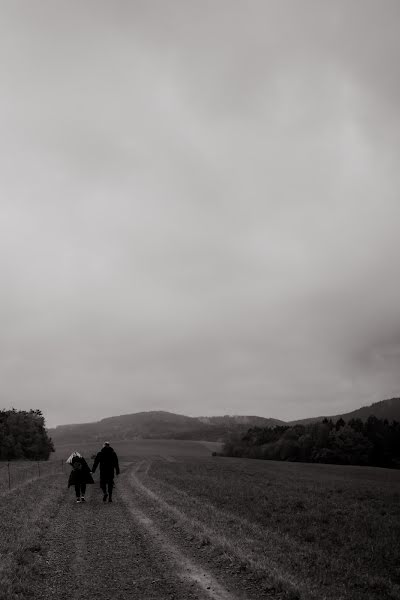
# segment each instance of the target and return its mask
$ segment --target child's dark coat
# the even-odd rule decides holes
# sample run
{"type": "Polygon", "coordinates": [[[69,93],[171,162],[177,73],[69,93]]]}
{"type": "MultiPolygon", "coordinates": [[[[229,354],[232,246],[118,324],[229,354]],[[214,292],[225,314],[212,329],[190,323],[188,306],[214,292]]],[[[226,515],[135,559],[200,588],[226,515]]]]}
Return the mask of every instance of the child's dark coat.
{"type": "Polygon", "coordinates": [[[68,483],[68,487],[78,484],[94,484],[94,481],[90,472],[90,468],[83,457],[74,457],[71,464],[72,468],[69,478],[68,483]]]}

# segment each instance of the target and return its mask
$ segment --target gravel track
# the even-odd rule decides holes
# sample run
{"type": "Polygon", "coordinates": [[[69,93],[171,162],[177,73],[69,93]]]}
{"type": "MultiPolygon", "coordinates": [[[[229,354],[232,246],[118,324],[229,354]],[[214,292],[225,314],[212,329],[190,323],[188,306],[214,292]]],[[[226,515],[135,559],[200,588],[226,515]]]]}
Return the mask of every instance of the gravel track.
{"type": "Polygon", "coordinates": [[[178,541],[161,530],[154,521],[153,508],[147,510],[146,506],[138,508],[135,502],[135,494],[128,481],[129,470],[118,478],[114,503],[103,503],[98,484],[88,487],[86,504],[76,504],[71,490],[57,500],[58,508],[52,512],[50,525],[41,539],[42,552],[37,561],[36,575],[31,596],[33,600],[214,600],[245,600],[244,596],[234,594],[219,583],[209,569],[192,557],[188,557],[186,548],[180,547],[178,541]]]}

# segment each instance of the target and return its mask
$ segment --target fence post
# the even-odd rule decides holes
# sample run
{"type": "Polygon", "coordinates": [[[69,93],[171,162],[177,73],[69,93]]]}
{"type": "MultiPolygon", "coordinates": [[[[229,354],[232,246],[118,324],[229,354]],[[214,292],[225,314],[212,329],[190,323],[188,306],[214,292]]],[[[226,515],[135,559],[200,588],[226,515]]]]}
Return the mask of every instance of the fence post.
{"type": "Polygon", "coordinates": [[[9,460],[7,464],[8,472],[8,485],[10,491],[11,488],[11,482],[10,467],[10,463],[9,460]]]}
{"type": "Polygon", "coordinates": [[[38,470],[38,475],[40,478],[41,473],[40,472],[40,464],[38,460],[37,464],[38,470]]]}

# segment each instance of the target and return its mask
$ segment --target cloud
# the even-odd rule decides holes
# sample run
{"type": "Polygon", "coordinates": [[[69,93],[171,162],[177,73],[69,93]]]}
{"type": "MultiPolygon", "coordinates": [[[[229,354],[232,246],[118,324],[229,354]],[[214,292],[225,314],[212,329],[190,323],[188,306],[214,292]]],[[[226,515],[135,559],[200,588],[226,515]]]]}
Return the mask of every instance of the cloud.
{"type": "Polygon", "coordinates": [[[148,2],[7,4],[0,33],[1,51],[0,272],[2,278],[0,361],[3,405],[43,408],[50,424],[95,419],[112,414],[159,408],[191,414],[250,413],[289,419],[345,411],[399,392],[398,331],[400,290],[397,273],[398,203],[398,3],[387,0],[384,10],[373,2],[309,2],[169,2],[148,2]]]}

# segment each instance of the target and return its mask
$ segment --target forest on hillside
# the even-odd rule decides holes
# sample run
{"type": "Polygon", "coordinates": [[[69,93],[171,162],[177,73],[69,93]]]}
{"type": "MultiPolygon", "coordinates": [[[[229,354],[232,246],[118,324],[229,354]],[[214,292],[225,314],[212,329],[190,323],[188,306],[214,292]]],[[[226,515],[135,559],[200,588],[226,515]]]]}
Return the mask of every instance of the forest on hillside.
{"type": "Polygon", "coordinates": [[[12,460],[16,459],[35,460],[47,460],[54,449],[51,438],[49,438],[45,428],[45,420],[40,410],[18,411],[15,408],[10,410],[0,410],[0,460],[12,460]]]}
{"type": "Polygon", "coordinates": [[[277,426],[273,428],[265,428],[255,427],[248,430],[246,434],[238,437],[233,436],[225,443],[222,454],[228,456],[278,460],[325,463],[352,465],[365,465],[400,468],[400,423],[396,421],[390,422],[371,416],[364,422],[360,419],[351,419],[347,423],[341,418],[335,422],[331,419],[325,419],[321,422],[305,425],[283,426],[277,426]]]}

